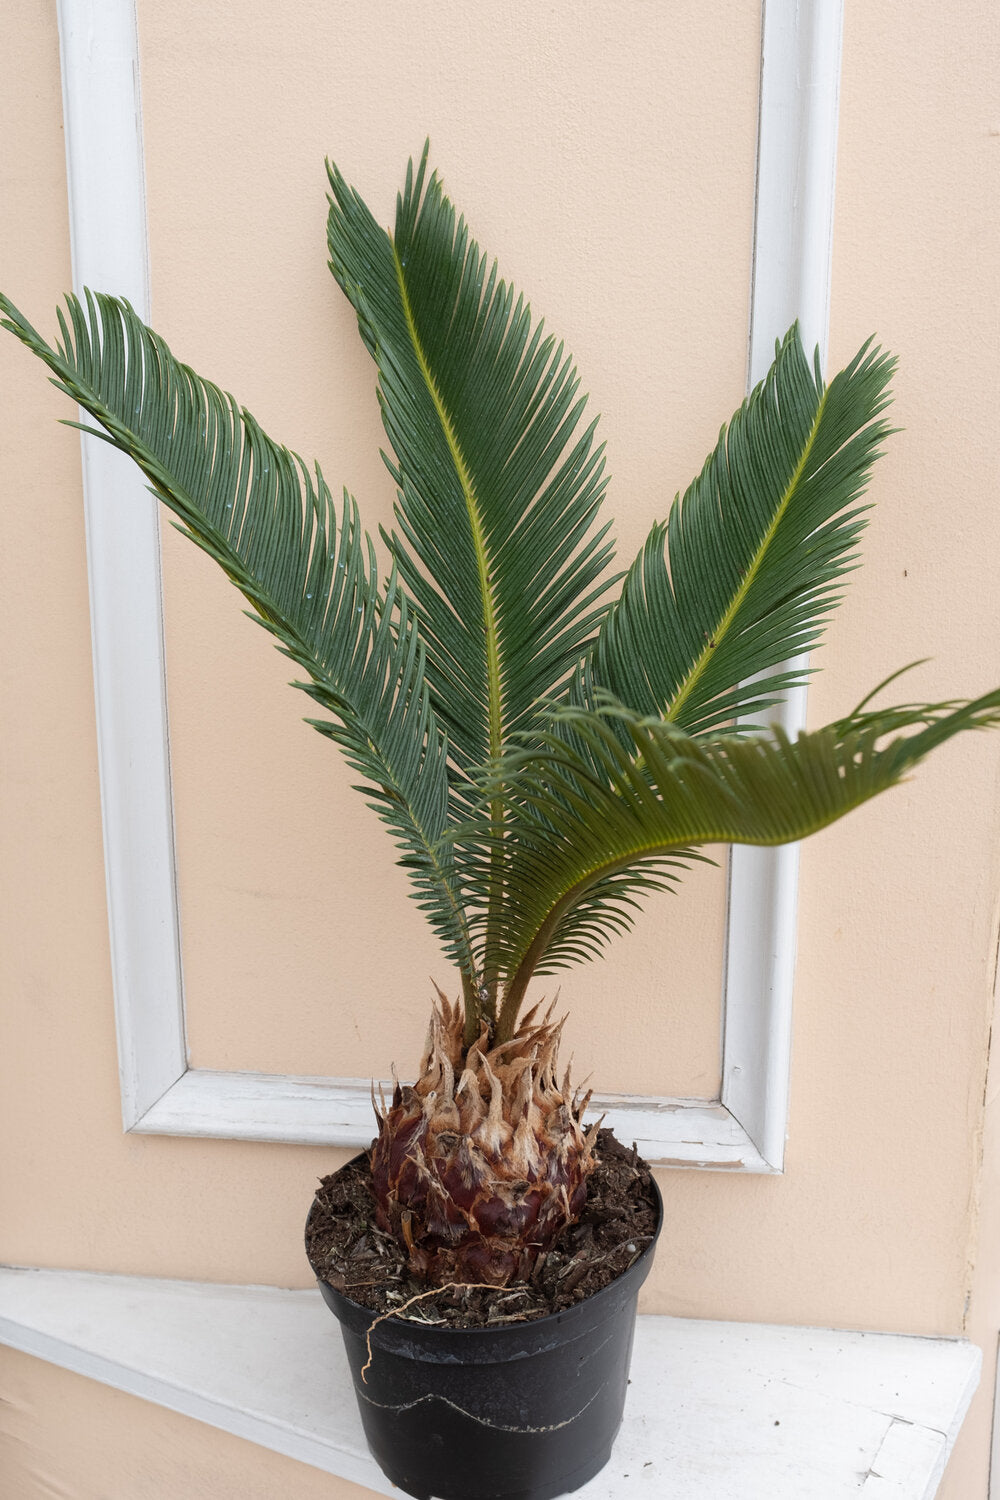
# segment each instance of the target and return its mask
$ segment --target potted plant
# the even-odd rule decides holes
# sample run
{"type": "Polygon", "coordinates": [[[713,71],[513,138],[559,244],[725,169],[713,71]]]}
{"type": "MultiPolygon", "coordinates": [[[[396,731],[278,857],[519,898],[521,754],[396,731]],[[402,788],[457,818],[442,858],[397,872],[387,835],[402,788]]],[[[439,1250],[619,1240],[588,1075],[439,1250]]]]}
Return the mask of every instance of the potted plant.
{"type": "Polygon", "coordinates": [[[802,675],[787,662],[817,643],[857,555],[867,480],[884,438],[891,360],[868,344],[826,385],[791,330],[769,373],[727,425],[698,478],[654,528],[625,575],[611,575],[603,457],[570,361],[479,250],[427,166],[409,167],[390,235],[331,166],[330,261],[373,358],[398,499],[385,574],[350,496],[338,510],[321,472],[271,440],[236,401],[180,363],[124,301],[89,293],[59,313],[61,341],[50,347],[5,297],[3,324],[47,364],[55,384],[94,417],[97,433],[134,459],[183,532],[216,559],[303,675],[299,685],[323,712],[309,722],[340,746],[398,847],[417,899],[458,976],[460,1001],[437,998],[420,1075],[381,1104],[372,1152],[323,1184],[310,1217],[310,1254],[344,1330],[371,1445],[389,1477],[412,1495],[540,1500],[579,1486],[605,1463],[621,1416],[637,1290],[648,1268],[661,1210],[648,1171],[582,1120],[587,1101],[556,1068],[561,1021],[524,1006],[529,983],[594,956],[648,893],[671,888],[706,843],[776,844],[807,837],[892,785],[941,741],[1000,719],[1000,690],[973,701],[874,708],[870,694],[850,716],[794,739],[761,725],[782,692],[802,675]],[[647,1232],[613,1237],[618,1208],[606,1208],[601,1256],[580,1227],[601,1172],[601,1195],[618,1183],[647,1232]],[[365,1300],[358,1266],[394,1265],[395,1301],[365,1300]]]}

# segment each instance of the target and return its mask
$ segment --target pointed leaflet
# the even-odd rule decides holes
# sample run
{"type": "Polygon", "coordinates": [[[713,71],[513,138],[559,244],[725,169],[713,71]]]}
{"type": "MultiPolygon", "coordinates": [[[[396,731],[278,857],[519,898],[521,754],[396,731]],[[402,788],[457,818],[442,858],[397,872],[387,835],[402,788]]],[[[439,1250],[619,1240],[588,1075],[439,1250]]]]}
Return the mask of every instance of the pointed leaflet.
{"type": "Polygon", "coordinates": [[[572,362],[532,323],[529,310],[488,264],[433,175],[425,186],[426,150],[415,177],[411,162],[391,238],[332,166],[329,229],[332,272],[357,311],[362,334],[377,363],[383,420],[397,460],[394,473],[400,488],[393,548],[403,582],[418,607],[432,701],[448,732],[452,753],[466,769],[498,754],[512,732],[530,725],[535,701],[552,693],[575,667],[599,617],[593,606],[611,549],[593,525],[605,484],[601,449],[594,449],[592,426],[577,435],[583,404],[572,362]]]}
{"type": "Polygon", "coordinates": [[[339,535],[331,495],[317,466],[315,480],[298,456],[272,442],[235,400],[176,361],[163,341],[142,323],[127,303],[87,293],[87,307],[68,297],[69,322],[59,313],[63,343],[52,350],[8,301],[0,296],[3,321],[52,371],[55,385],[84,407],[106,430],[97,433],[136,461],[157,495],[178,517],[183,531],[215,559],[253,605],[257,617],[311,680],[300,685],[339,722],[308,721],[339,743],[352,766],[365,778],[364,790],[396,839],[424,910],[449,954],[467,974],[472,968],[464,919],[458,907],[450,846],[442,843],[448,816],[446,745],[429,706],[423,679],[423,649],[393,575],[383,596],[378,589],[374,548],[360,528],[356,506],[345,496],[339,535]]]}
{"type": "Polygon", "coordinates": [[[772,845],[796,841],[830,824],[896,782],[933,748],[964,729],[1000,723],[999,689],[970,703],[907,705],[882,712],[861,713],[790,741],[780,728],[765,736],[695,738],[660,720],[645,720],[608,701],[600,711],[556,710],[554,731],[542,734],[542,747],[511,753],[502,769],[517,803],[506,825],[512,851],[507,885],[501,963],[508,980],[498,1035],[508,1036],[530,975],[563,967],[583,950],[592,951],[629,922],[637,893],[672,883],[674,865],[689,858],[692,847],[719,842],[772,845]],[[565,728],[585,744],[585,755],[572,749],[565,728]],[[916,728],[916,732],[879,744],[887,733],[916,728]]]}
{"type": "Polygon", "coordinates": [[[662,715],[695,735],[712,732],[732,718],[764,710],[795,677],[777,667],[814,644],[839,597],[839,582],[856,564],[855,546],[864,523],[860,498],[888,427],[880,418],[894,361],[865,346],[827,388],[810,370],[794,327],[780,346],[768,375],[734,416],[698,478],[672,508],[667,522],[654,526],[600,632],[593,660],[593,680],[639,713],[662,715]]]}

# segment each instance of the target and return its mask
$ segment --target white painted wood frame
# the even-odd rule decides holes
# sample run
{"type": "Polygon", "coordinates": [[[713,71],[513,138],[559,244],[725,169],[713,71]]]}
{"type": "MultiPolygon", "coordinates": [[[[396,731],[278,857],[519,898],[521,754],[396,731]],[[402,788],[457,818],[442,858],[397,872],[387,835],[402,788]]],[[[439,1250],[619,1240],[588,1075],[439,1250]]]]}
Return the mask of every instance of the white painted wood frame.
{"type": "Polygon", "coordinates": [[[988,1494],[994,1500],[1000,1500],[1000,1339],[998,1337],[997,1354],[994,1366],[994,1395],[991,1442],[991,1455],[988,1494]]]}
{"type": "MultiPolygon", "coordinates": [[[[112,963],[124,1127],[138,1132],[340,1145],[366,1145],[373,1133],[368,1081],[189,1069],[186,1055],[163,656],[159,548],[155,503],[128,462],[105,444],[82,437],[97,716],[112,963]]],[[[782,1169],[787,1112],[798,851],[791,850],[737,850],[731,866],[721,1100],[597,1096],[594,1103],[621,1137],[660,1164],[772,1173],[782,1169]]],[[[766,0],[763,13],[749,376],[752,383],[764,373],[777,338],[799,317],[807,345],[825,347],[828,317],[842,0],[766,0]]],[[[150,313],[136,0],[58,0],[74,284],[125,294],[143,317],[150,313]]],[[[793,732],[805,721],[803,692],[785,705],[784,722],[793,732]]]]}

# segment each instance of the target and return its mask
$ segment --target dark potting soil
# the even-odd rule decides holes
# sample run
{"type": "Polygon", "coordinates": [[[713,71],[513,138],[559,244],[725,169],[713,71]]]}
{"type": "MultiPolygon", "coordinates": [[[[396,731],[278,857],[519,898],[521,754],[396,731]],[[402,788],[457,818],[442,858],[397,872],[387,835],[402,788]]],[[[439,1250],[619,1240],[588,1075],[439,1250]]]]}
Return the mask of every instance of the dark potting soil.
{"type": "Polygon", "coordinates": [[[421,1322],[468,1328],[532,1320],[558,1312],[594,1294],[624,1273],[655,1236],[658,1210],[649,1167],[635,1152],[619,1143],[610,1130],[602,1129],[597,1137],[596,1166],[589,1179],[587,1202],[577,1222],[564,1230],[551,1251],[540,1256],[529,1281],[513,1281],[501,1288],[445,1287],[433,1295],[408,1269],[405,1249],[375,1226],[375,1206],[366,1157],[321,1180],[307,1232],[307,1253],[315,1275],[376,1314],[392,1313],[419,1296],[401,1316],[421,1322]]]}

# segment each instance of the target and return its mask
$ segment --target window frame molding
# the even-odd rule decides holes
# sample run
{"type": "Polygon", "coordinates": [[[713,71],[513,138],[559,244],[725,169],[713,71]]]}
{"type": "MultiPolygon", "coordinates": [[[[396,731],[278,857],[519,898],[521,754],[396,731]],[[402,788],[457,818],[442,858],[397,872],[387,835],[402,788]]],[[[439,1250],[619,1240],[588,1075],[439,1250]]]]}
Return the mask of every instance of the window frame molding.
{"type": "MultiPolygon", "coordinates": [[[[113,984],[124,1129],[142,1133],[350,1146],[367,1145],[373,1131],[369,1080],[191,1069],[187,1055],[169,751],[157,505],[128,461],[104,443],[81,434],[99,763],[113,984]]],[[[779,849],[734,849],[730,861],[720,1099],[709,1100],[640,1095],[597,1095],[592,1103],[619,1135],[659,1165],[780,1173],[787,1126],[799,846],[779,849]]],[[[798,317],[807,349],[817,345],[825,362],[829,309],[843,0],[765,0],[763,7],[747,384],[762,378],[776,341],[798,317]]],[[[143,319],[149,318],[150,290],[136,0],[58,0],[73,281],[78,296],[86,285],[127,296],[143,319]]],[[[805,688],[790,694],[780,711],[783,725],[793,735],[805,722],[805,688]]]]}

